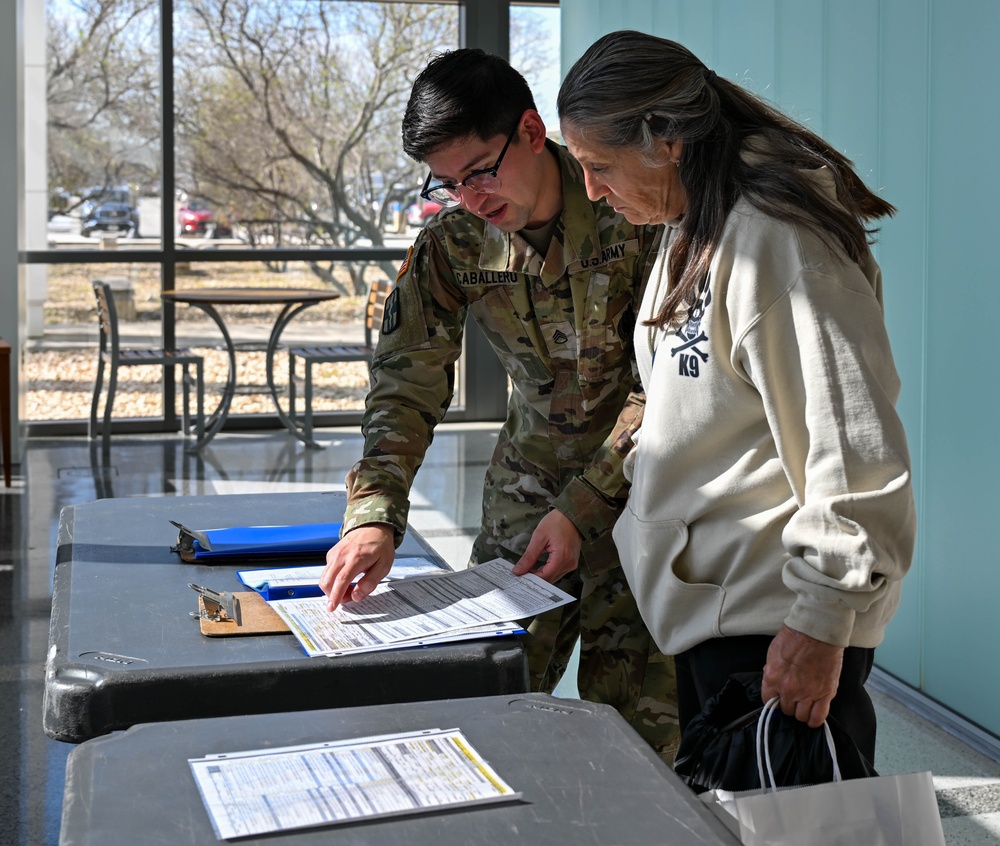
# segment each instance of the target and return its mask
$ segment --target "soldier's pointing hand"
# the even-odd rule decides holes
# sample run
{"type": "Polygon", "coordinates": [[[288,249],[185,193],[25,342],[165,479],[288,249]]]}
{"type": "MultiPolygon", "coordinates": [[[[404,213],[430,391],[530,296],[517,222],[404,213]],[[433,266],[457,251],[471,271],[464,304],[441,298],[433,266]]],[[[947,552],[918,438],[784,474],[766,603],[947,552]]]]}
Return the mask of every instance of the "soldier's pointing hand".
{"type": "Polygon", "coordinates": [[[346,601],[359,601],[368,596],[389,572],[395,556],[394,529],[386,524],[366,524],[350,531],[333,547],[328,551],[326,568],[320,580],[320,587],[327,596],[327,607],[331,612],[346,601]]]}

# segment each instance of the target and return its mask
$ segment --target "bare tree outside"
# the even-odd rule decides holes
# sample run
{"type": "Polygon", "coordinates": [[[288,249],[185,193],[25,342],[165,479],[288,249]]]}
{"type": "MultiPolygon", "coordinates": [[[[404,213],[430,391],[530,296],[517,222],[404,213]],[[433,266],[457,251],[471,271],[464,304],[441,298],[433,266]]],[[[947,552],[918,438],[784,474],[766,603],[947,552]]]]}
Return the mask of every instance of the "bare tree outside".
{"type": "MultiPolygon", "coordinates": [[[[177,185],[165,189],[203,202],[231,224],[236,236],[254,246],[383,246],[385,232],[401,225],[401,211],[415,199],[423,169],[402,153],[398,127],[412,81],[435,51],[454,48],[457,37],[457,7],[435,3],[323,2],[316,0],[177,0],[174,9],[175,146],[177,185]]],[[[50,0],[48,7],[48,116],[50,128],[49,180],[52,193],[66,194],[70,211],[98,187],[128,186],[134,195],[159,195],[159,0],[50,0]]],[[[533,86],[558,59],[558,45],[548,43],[530,8],[512,18],[513,61],[533,86]]],[[[313,264],[313,273],[346,293],[360,293],[365,287],[357,271],[346,286],[329,265],[313,264]]]]}
{"type": "Polygon", "coordinates": [[[517,6],[510,9],[510,62],[526,79],[534,95],[538,109],[544,120],[550,135],[558,130],[555,101],[560,79],[559,7],[545,7],[517,6]]]}
{"type": "MultiPolygon", "coordinates": [[[[177,10],[185,25],[177,27],[177,123],[178,179],[185,191],[225,210],[246,240],[259,246],[312,245],[347,247],[361,244],[381,246],[393,211],[413,197],[419,182],[419,168],[400,151],[399,122],[414,77],[435,49],[451,48],[457,36],[454,8],[434,4],[324,3],[307,0],[265,4],[244,0],[186,0],[177,10]]],[[[314,263],[313,271],[334,287],[344,287],[329,267],[314,263]]],[[[353,274],[351,294],[364,290],[359,274],[353,274]]]]}
{"type": "Polygon", "coordinates": [[[71,211],[87,200],[100,200],[94,189],[123,185],[158,192],[160,147],[159,100],[159,11],[158,0],[56,0],[47,6],[47,103],[49,134],[48,178],[50,194],[63,196],[63,211],[71,211]]]}

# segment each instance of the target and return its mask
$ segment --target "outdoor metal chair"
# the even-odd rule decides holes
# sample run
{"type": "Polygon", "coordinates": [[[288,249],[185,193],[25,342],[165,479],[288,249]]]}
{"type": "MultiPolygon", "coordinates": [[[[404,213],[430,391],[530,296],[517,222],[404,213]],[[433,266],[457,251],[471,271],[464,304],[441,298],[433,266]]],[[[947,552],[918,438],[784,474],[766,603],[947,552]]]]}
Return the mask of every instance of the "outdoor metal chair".
{"type": "Polygon", "coordinates": [[[102,448],[106,451],[110,445],[111,420],[120,367],[154,365],[162,367],[165,373],[167,367],[181,366],[183,370],[182,378],[183,396],[183,433],[194,436],[195,440],[190,450],[200,447],[205,434],[204,395],[204,371],[203,358],[192,353],[189,349],[167,350],[160,348],[121,348],[117,309],[111,286],[104,281],[94,281],[93,286],[97,304],[100,329],[100,342],[97,372],[92,400],[88,432],[90,438],[96,437],[98,430],[97,422],[99,405],[103,387],[105,366],[109,367],[107,393],[100,432],[102,436],[102,448]],[[196,413],[192,422],[190,412],[189,392],[193,387],[196,392],[196,413]],[[195,374],[192,378],[190,370],[193,365],[195,374]]]}
{"type": "Polygon", "coordinates": [[[363,344],[347,344],[312,347],[300,347],[290,348],[288,353],[289,373],[288,385],[289,403],[288,417],[296,427],[296,435],[310,447],[322,448],[313,438],[313,395],[314,389],[313,366],[324,363],[364,361],[370,371],[376,334],[382,322],[385,304],[393,285],[387,278],[373,280],[369,289],[365,318],[363,344]],[[303,405],[301,421],[296,417],[297,385],[300,381],[303,385],[303,405]],[[303,376],[298,375],[297,362],[300,358],[303,363],[303,376]]]}

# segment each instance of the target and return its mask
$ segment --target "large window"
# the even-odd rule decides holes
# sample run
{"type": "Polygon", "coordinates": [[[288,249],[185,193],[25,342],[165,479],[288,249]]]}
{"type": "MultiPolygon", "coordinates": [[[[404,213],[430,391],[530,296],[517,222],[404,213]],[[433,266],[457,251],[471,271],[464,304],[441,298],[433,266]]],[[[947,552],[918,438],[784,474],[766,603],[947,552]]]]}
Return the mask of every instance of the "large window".
{"type": "MultiPolygon", "coordinates": [[[[543,117],[555,129],[554,96],[558,78],[558,4],[551,2],[371,2],[349,0],[25,0],[45,4],[47,90],[26,93],[35,118],[47,124],[47,149],[28,151],[27,168],[43,171],[50,191],[44,216],[29,211],[28,229],[46,228],[45,249],[28,249],[27,419],[33,432],[78,432],[85,425],[96,358],[92,280],[111,278],[123,293],[125,337],[141,344],[188,345],[210,352],[219,345],[213,326],[188,308],[160,301],[162,290],[192,285],[244,287],[257,285],[332,288],[342,299],[307,311],[290,326],[291,339],[330,343],[358,335],[366,286],[374,275],[391,277],[427,213],[416,196],[424,172],[399,149],[399,120],[414,76],[434,52],[466,44],[510,55],[535,89],[543,117]],[[509,37],[481,23],[507,14],[509,37]]],[[[323,374],[324,386],[317,399],[320,425],[358,421],[365,394],[364,366],[323,374]]],[[[153,381],[124,390],[115,413],[151,430],[177,426],[173,396],[139,370],[135,375],[153,381]]],[[[482,419],[502,411],[504,384],[496,381],[459,394],[456,415],[482,419]]],[[[236,307],[224,315],[237,344],[252,342],[270,317],[236,307]]],[[[259,415],[243,424],[277,425],[264,396],[234,400],[233,417],[259,415]]],[[[250,371],[259,365],[250,351],[238,365],[250,371]]],[[[488,363],[470,349],[466,368],[488,363]]],[[[470,332],[470,346],[484,343],[470,332]]]]}

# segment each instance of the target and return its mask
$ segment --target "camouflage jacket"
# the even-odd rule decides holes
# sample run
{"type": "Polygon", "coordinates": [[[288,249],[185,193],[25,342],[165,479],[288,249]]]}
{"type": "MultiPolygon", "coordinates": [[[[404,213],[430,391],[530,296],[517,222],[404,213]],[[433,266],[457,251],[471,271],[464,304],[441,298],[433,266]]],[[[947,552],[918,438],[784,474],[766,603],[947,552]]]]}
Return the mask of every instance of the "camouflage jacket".
{"type": "Polygon", "coordinates": [[[434,433],[451,401],[467,312],[479,323],[509,375],[511,389],[503,434],[531,467],[558,486],[554,506],[568,516],[587,539],[610,530],[628,494],[621,466],[641,419],[644,401],[632,349],[634,318],[660,235],[660,227],[635,227],[604,203],[588,200],[580,167],[564,149],[549,142],[562,170],[564,207],[544,258],[519,235],[503,232],[460,208],[447,209],[431,220],[412,246],[390,295],[372,367],[372,385],[363,419],[364,456],[347,475],[348,504],[343,531],[372,522],[393,524],[398,543],[406,526],[409,490],[434,433]]]}

